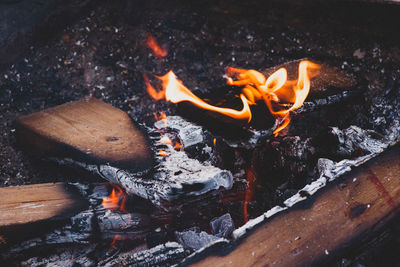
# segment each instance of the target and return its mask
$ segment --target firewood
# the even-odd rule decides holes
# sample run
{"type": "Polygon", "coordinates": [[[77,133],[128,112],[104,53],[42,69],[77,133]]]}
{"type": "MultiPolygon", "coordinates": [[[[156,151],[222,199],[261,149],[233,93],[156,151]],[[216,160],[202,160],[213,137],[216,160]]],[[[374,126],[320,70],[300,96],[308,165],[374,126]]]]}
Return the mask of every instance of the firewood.
{"type": "Polygon", "coordinates": [[[229,261],[236,265],[249,266],[263,266],[275,264],[282,266],[306,266],[318,264],[332,260],[346,249],[366,240],[379,233],[383,226],[399,213],[400,199],[400,149],[397,147],[365,165],[354,170],[343,179],[339,179],[334,183],[317,193],[304,203],[300,203],[274,217],[268,222],[259,227],[233,246],[233,250],[228,253],[226,247],[222,250],[209,250],[212,254],[192,266],[225,266],[229,261]]]}
{"type": "Polygon", "coordinates": [[[87,202],[76,192],[69,186],[63,183],[46,183],[44,184],[38,184],[0,188],[0,234],[1,238],[0,245],[26,238],[33,234],[37,235],[39,229],[48,231],[49,226],[56,226],[82,210],[87,206],[87,202]]]}
{"type": "Polygon", "coordinates": [[[276,71],[281,68],[286,68],[289,81],[290,80],[296,80],[298,76],[298,69],[299,63],[303,60],[309,60],[316,63],[320,64],[321,68],[319,71],[319,75],[316,76],[311,79],[309,98],[316,98],[316,96],[325,95],[332,95],[331,89],[342,90],[347,90],[351,88],[356,85],[356,81],[353,76],[340,69],[336,67],[331,66],[327,64],[321,63],[312,59],[298,59],[276,66],[263,70],[262,73],[267,77],[276,71]]]}
{"type": "Polygon", "coordinates": [[[18,142],[29,150],[42,156],[50,157],[52,156],[66,158],[71,158],[90,163],[101,164],[110,164],[117,167],[121,167],[132,171],[144,170],[150,167],[152,162],[151,153],[145,137],[136,127],[128,115],[121,110],[94,98],[88,98],[83,100],[68,103],[41,111],[36,113],[19,118],[16,122],[17,138],[18,142]]]}

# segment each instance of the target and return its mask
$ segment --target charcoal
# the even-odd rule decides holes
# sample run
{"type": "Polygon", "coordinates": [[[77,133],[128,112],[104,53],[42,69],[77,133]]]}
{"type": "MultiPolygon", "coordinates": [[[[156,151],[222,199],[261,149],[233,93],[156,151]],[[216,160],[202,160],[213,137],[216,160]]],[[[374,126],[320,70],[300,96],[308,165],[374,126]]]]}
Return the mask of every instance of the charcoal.
{"type": "Polygon", "coordinates": [[[21,262],[22,267],[23,266],[39,267],[44,266],[81,266],[86,267],[93,266],[97,263],[92,259],[88,256],[95,250],[95,245],[91,245],[87,246],[77,246],[73,248],[63,249],[55,249],[55,251],[51,256],[47,257],[34,257],[27,260],[21,262]]]}
{"type": "Polygon", "coordinates": [[[227,213],[219,217],[212,220],[211,219],[210,225],[214,235],[218,237],[222,237],[226,238],[230,237],[230,236],[235,229],[235,226],[232,218],[230,214],[228,213],[227,213]]]}
{"type": "Polygon", "coordinates": [[[204,146],[206,139],[206,133],[201,126],[199,126],[188,121],[179,116],[167,116],[167,118],[162,120],[157,121],[154,125],[156,129],[163,130],[171,129],[172,131],[176,131],[181,141],[185,151],[190,148],[194,146],[204,146]]]}
{"type": "Polygon", "coordinates": [[[117,258],[111,260],[107,262],[102,262],[98,265],[110,267],[129,266],[169,266],[180,262],[183,258],[187,256],[188,254],[183,247],[179,244],[175,242],[167,242],[167,243],[160,245],[150,249],[134,253],[130,252],[118,254],[117,258]]]}
{"type": "Polygon", "coordinates": [[[182,232],[176,232],[175,235],[177,239],[178,242],[184,247],[189,249],[198,250],[219,239],[219,237],[211,235],[203,231],[199,231],[199,229],[191,229],[193,230],[189,230],[182,232]]]}
{"type": "Polygon", "coordinates": [[[348,129],[341,130],[336,127],[332,127],[332,132],[337,138],[339,144],[337,154],[343,157],[352,157],[356,153],[368,154],[369,153],[378,153],[382,151],[387,145],[381,141],[385,138],[372,130],[364,130],[356,126],[350,126],[348,129]]]}

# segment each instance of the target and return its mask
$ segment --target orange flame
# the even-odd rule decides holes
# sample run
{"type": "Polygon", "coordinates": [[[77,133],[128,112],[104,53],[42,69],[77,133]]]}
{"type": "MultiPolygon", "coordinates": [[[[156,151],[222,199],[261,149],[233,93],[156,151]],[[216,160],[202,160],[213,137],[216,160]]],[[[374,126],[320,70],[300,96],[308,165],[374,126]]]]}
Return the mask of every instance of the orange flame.
{"type": "MultiPolygon", "coordinates": [[[[213,106],[205,102],[196,96],[178,80],[173,72],[169,71],[166,75],[157,78],[161,80],[162,84],[163,90],[157,93],[163,92],[165,95],[165,99],[173,103],[177,103],[185,101],[189,101],[195,105],[206,110],[214,111],[236,119],[243,120],[247,120],[249,123],[251,119],[251,112],[246,98],[243,94],[239,95],[243,103],[243,109],[240,111],[228,108],[222,108],[213,106]]],[[[151,93],[150,96],[154,96],[151,93]]]]}
{"type": "Polygon", "coordinates": [[[299,63],[298,76],[298,80],[287,80],[287,72],[285,68],[281,68],[275,72],[266,79],[264,75],[254,70],[248,70],[232,68],[227,68],[227,83],[231,85],[236,85],[245,86],[243,92],[252,104],[259,100],[263,99],[270,112],[276,119],[278,123],[278,127],[274,130],[273,134],[276,136],[289,125],[291,119],[290,116],[290,112],[301,107],[308,95],[310,88],[310,79],[318,75],[319,73],[320,65],[304,60],[299,63]],[[235,76],[238,78],[235,81],[229,76],[235,76]]]}
{"type": "Polygon", "coordinates": [[[160,149],[159,151],[158,149],[158,154],[164,157],[168,157],[170,155],[165,151],[160,149]]]}
{"type": "Polygon", "coordinates": [[[155,56],[159,58],[163,58],[163,57],[167,56],[168,52],[165,48],[161,48],[153,36],[149,35],[148,35],[146,43],[147,45],[152,51],[155,56]]]}
{"type": "Polygon", "coordinates": [[[125,213],[129,213],[126,209],[126,203],[127,197],[122,189],[122,188],[115,184],[112,184],[113,188],[111,193],[110,196],[103,198],[102,203],[103,207],[107,209],[114,210],[119,210],[125,213]]]}
{"type": "Polygon", "coordinates": [[[223,114],[234,119],[250,122],[252,118],[252,114],[249,105],[254,105],[257,101],[264,100],[270,112],[276,119],[278,127],[272,133],[276,136],[290,124],[290,112],[295,110],[301,107],[308,95],[310,88],[310,79],[319,74],[320,65],[311,62],[306,60],[299,62],[298,76],[298,80],[287,80],[287,72],[285,68],[281,68],[267,78],[261,73],[255,70],[248,70],[228,67],[226,71],[227,77],[227,84],[235,86],[243,86],[240,96],[244,107],[239,111],[234,109],[217,107],[209,104],[197,97],[176,78],[175,74],[171,71],[160,77],[156,76],[162,83],[162,90],[158,91],[151,85],[146,75],[145,81],[149,95],[156,100],[165,99],[173,103],[188,101],[201,108],[223,114]]]}

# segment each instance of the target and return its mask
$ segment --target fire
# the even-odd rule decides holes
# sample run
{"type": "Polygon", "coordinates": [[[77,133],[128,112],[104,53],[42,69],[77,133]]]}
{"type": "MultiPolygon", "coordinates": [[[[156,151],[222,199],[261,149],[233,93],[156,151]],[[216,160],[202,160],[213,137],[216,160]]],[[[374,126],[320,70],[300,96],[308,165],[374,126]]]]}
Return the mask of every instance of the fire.
{"type": "Polygon", "coordinates": [[[237,86],[242,86],[242,92],[240,96],[243,106],[242,110],[238,110],[227,108],[223,108],[211,105],[202,100],[192,93],[175,75],[171,70],[162,77],[156,76],[161,82],[162,86],[162,90],[157,90],[150,84],[149,79],[145,75],[145,81],[148,93],[155,100],[165,99],[173,103],[188,101],[197,106],[203,109],[223,114],[234,119],[250,122],[252,118],[252,114],[249,105],[254,105],[263,100],[270,112],[275,117],[278,126],[273,133],[276,136],[289,125],[291,119],[290,113],[302,106],[310,90],[310,79],[319,74],[320,65],[311,62],[303,59],[299,64],[297,80],[287,80],[287,72],[285,68],[281,68],[267,78],[261,73],[255,70],[250,70],[228,67],[226,71],[228,85],[237,86]]]}
{"type": "Polygon", "coordinates": [[[111,194],[107,197],[103,198],[102,203],[103,207],[107,209],[114,210],[119,210],[125,213],[129,213],[126,209],[126,203],[127,197],[123,191],[118,185],[112,184],[113,188],[111,194]]]}
{"type": "Polygon", "coordinates": [[[167,56],[168,52],[165,48],[161,48],[153,36],[149,35],[148,35],[146,43],[147,45],[152,51],[155,56],[159,58],[163,58],[163,57],[167,56]]]}
{"type": "MultiPolygon", "coordinates": [[[[251,112],[246,98],[243,94],[239,95],[243,103],[243,109],[239,111],[233,109],[227,108],[222,108],[213,106],[205,102],[196,96],[178,80],[173,72],[170,71],[165,75],[157,78],[161,80],[163,89],[162,91],[158,91],[156,95],[165,95],[165,99],[173,103],[177,103],[185,101],[188,101],[201,108],[212,111],[220,113],[238,120],[245,120],[250,123],[251,117],[251,112]]],[[[155,91],[154,87],[150,85],[152,89],[147,88],[148,92],[153,90],[155,91]]],[[[156,101],[158,99],[151,93],[149,93],[156,101]]]]}
{"type": "Polygon", "coordinates": [[[158,154],[164,157],[168,157],[170,155],[165,151],[160,149],[159,151],[158,149],[158,154]]]}

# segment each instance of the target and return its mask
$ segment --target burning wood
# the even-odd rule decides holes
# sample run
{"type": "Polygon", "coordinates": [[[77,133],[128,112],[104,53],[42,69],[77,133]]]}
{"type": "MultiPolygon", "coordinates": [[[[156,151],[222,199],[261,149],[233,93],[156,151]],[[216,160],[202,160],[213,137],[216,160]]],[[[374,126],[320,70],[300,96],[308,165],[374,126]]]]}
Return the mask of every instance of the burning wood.
{"type": "Polygon", "coordinates": [[[267,78],[261,73],[254,70],[247,70],[232,68],[227,68],[227,85],[244,86],[240,97],[244,108],[240,111],[228,108],[222,108],[210,105],[196,96],[178,80],[172,71],[161,77],[157,77],[161,80],[163,89],[158,93],[145,76],[147,91],[154,99],[158,100],[165,96],[165,100],[177,103],[184,101],[188,101],[197,106],[203,109],[213,111],[235,119],[250,122],[252,118],[252,114],[249,105],[253,105],[258,101],[263,99],[269,110],[278,119],[278,127],[274,131],[275,136],[290,123],[290,118],[289,113],[294,110],[298,109],[304,102],[310,90],[310,78],[317,75],[316,71],[321,67],[309,61],[301,61],[299,64],[298,79],[294,81],[287,81],[287,73],[285,68],[281,68],[272,74],[267,78]],[[236,81],[231,77],[237,77],[236,81]],[[284,102],[292,104],[284,104],[284,102]]]}
{"type": "MultiPolygon", "coordinates": [[[[157,163],[151,178],[146,178],[146,174],[149,170],[151,156],[144,137],[133,125],[129,117],[121,111],[94,98],[70,103],[21,118],[17,122],[17,130],[20,143],[28,147],[33,147],[35,152],[46,157],[51,157],[60,164],[82,167],[101,176],[111,182],[122,187],[126,193],[136,195],[149,200],[161,207],[163,202],[169,202],[176,199],[200,195],[221,188],[229,189],[232,185],[233,178],[231,173],[187,156],[185,152],[179,151],[180,141],[190,152],[190,147],[198,143],[202,143],[203,137],[201,127],[193,125],[181,119],[170,119],[169,126],[179,130],[175,145],[166,143],[168,136],[161,136],[156,130],[152,130],[157,139],[155,143],[157,163]],[[115,126],[114,121],[119,122],[115,126]]],[[[115,195],[105,200],[106,205],[116,205],[119,197],[115,195]]],[[[163,127],[164,119],[155,124],[156,129],[167,131],[163,127]]]]}

